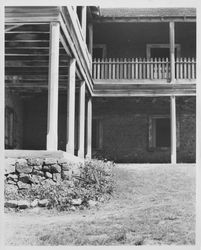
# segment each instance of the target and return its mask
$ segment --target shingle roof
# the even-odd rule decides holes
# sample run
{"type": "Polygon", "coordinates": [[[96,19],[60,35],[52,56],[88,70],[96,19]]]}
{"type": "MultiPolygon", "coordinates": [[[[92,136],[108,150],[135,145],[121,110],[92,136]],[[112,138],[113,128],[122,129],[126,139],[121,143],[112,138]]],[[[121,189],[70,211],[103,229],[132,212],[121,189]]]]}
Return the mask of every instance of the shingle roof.
{"type": "Polygon", "coordinates": [[[188,16],[195,17],[196,15],[196,9],[194,8],[104,8],[102,9],[101,10],[101,16],[104,17],[116,17],[114,18],[123,17],[163,17],[188,16]]]}

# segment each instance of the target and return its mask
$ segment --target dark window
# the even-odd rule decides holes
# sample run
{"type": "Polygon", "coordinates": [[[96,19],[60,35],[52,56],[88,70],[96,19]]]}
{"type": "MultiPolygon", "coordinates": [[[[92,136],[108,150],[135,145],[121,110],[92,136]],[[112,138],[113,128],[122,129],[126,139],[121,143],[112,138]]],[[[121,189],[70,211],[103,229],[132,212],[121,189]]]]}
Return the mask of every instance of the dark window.
{"type": "Polygon", "coordinates": [[[170,127],[170,119],[168,118],[159,118],[155,120],[155,129],[156,133],[155,134],[156,138],[155,139],[156,143],[156,147],[170,147],[170,141],[171,143],[170,136],[171,138],[170,127]]]}
{"type": "MultiPolygon", "coordinates": [[[[151,58],[170,58],[170,49],[168,48],[151,48],[151,58]]],[[[176,47],[175,49],[175,58],[177,54],[177,52],[176,47]]]]}

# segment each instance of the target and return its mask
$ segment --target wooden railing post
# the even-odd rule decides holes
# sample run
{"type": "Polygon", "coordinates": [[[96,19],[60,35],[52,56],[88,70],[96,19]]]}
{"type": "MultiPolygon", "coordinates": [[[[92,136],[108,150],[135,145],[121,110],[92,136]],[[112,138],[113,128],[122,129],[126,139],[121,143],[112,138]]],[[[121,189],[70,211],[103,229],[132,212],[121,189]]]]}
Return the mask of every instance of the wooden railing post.
{"type": "Polygon", "coordinates": [[[175,24],[172,20],[169,24],[169,32],[170,36],[169,34],[170,44],[170,77],[171,83],[174,83],[175,81],[175,24]]]}

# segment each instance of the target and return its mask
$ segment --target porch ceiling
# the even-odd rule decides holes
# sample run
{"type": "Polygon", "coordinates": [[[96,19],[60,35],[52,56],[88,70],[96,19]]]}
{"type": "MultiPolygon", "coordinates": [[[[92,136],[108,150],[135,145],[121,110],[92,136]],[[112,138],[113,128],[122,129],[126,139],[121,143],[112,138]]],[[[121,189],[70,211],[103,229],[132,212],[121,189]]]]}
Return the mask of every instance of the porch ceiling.
{"type": "MultiPolygon", "coordinates": [[[[39,23],[27,24],[12,24],[8,23],[10,24],[5,26],[5,80],[6,86],[19,92],[25,92],[42,91],[47,89],[48,83],[49,50],[49,39],[50,27],[49,23],[37,24],[39,23]]],[[[68,69],[69,59],[67,55],[65,50],[60,41],[59,69],[59,85],[60,89],[66,89],[67,85],[68,77],[68,69]]]]}

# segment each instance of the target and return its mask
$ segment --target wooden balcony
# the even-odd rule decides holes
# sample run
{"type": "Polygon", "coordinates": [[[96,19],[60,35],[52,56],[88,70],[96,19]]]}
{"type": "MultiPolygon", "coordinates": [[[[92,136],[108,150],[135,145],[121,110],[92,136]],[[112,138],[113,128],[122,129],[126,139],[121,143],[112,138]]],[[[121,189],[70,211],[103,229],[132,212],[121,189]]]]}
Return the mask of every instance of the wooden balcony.
{"type": "Polygon", "coordinates": [[[98,59],[93,61],[93,66],[94,96],[100,97],[131,96],[169,96],[173,95],[182,96],[191,96],[196,94],[196,62],[195,58],[175,58],[175,77],[174,81],[171,81],[171,72],[170,61],[168,59],[158,59],[154,58],[148,59],[142,58],[120,59],[116,58],[114,59],[103,58],[105,59],[98,59]]]}
{"type": "MultiPolygon", "coordinates": [[[[105,58],[101,59],[93,60],[93,79],[97,82],[104,82],[108,80],[110,82],[115,81],[122,82],[122,80],[126,81],[130,80],[135,83],[141,83],[149,81],[156,82],[158,81],[163,82],[170,82],[170,62],[168,58],[164,59],[150,58],[152,59],[138,58],[121,59],[117,58],[105,58]]],[[[194,58],[177,58],[175,61],[175,77],[176,81],[181,82],[188,82],[190,81],[195,82],[196,76],[196,62],[194,58]]]]}

